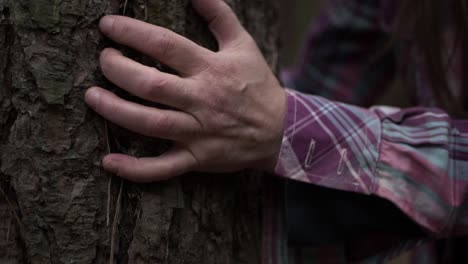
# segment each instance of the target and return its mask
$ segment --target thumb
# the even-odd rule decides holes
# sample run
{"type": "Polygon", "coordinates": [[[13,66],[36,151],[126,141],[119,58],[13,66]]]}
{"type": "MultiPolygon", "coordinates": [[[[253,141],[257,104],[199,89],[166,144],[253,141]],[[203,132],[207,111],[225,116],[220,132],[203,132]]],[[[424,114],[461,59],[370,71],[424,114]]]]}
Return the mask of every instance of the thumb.
{"type": "Polygon", "coordinates": [[[245,30],[238,19],[236,15],[226,2],[222,0],[192,0],[192,3],[197,12],[207,21],[212,32],[215,36],[217,40],[221,50],[225,49],[227,47],[232,43],[239,39],[245,32],[245,30]]]}

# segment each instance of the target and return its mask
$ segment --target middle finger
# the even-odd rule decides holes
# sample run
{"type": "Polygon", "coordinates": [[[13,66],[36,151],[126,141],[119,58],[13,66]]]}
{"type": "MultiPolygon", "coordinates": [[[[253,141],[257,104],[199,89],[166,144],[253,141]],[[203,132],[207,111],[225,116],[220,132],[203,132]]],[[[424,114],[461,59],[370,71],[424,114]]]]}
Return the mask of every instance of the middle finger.
{"type": "Polygon", "coordinates": [[[194,96],[193,92],[189,87],[191,83],[175,75],[164,73],[155,68],[146,66],[139,63],[124,56],[119,51],[109,48],[104,50],[101,54],[100,60],[101,68],[104,74],[110,81],[134,95],[138,96],[144,99],[174,107],[185,111],[193,104],[194,96]]]}

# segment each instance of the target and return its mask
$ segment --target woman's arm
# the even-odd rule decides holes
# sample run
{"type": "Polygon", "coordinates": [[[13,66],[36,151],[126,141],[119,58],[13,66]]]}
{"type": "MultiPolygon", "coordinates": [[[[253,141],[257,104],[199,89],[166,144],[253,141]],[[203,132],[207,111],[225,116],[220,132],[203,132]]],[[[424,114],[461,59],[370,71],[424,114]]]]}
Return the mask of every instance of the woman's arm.
{"type": "Polygon", "coordinates": [[[468,233],[468,121],[453,120],[443,111],[436,109],[419,108],[401,109],[381,107],[375,107],[370,110],[332,101],[316,96],[312,96],[289,90],[285,131],[276,172],[280,176],[321,186],[360,193],[373,194],[390,200],[414,220],[434,233],[443,236],[468,233]]]}

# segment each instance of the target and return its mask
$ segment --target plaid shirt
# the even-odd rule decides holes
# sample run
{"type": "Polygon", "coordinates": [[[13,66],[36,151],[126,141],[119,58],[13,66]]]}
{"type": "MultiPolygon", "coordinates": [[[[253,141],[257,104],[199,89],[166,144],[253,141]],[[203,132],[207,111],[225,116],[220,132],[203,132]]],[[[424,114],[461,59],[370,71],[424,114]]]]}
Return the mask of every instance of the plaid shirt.
{"type": "MultiPolygon", "coordinates": [[[[436,263],[435,238],[464,235],[468,233],[468,140],[468,120],[455,120],[442,110],[434,108],[434,99],[423,68],[419,64],[419,53],[411,48],[411,42],[402,40],[394,50],[384,50],[391,37],[390,31],[395,9],[393,0],[331,0],[324,9],[319,19],[314,25],[309,36],[302,63],[298,68],[284,73],[282,77],[287,87],[288,104],[284,136],[276,172],[278,176],[320,186],[352,192],[379,196],[392,202],[407,215],[427,231],[427,237],[410,240],[401,240],[384,251],[374,252],[370,257],[352,263],[382,263],[403,253],[412,255],[412,263],[436,263]],[[404,109],[376,106],[368,109],[389,85],[397,73],[404,70],[400,65],[413,65],[416,70],[417,107],[404,109]]],[[[281,188],[268,192],[264,218],[264,264],[349,263],[349,250],[374,250],[369,246],[376,238],[369,238],[371,243],[362,240],[351,246],[337,245],[310,248],[306,246],[288,245],[285,227],[281,188]]],[[[462,63],[459,49],[455,50],[448,74],[451,88],[456,91],[461,88],[462,63]]]]}

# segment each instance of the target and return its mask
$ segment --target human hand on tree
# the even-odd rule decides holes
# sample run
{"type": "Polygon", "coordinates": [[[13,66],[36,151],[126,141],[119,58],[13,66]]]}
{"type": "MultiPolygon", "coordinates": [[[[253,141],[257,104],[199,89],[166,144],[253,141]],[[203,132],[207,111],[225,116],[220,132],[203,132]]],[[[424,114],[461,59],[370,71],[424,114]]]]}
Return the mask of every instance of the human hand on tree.
{"type": "Polygon", "coordinates": [[[284,117],[286,110],[286,97],[284,91],[263,57],[255,42],[242,26],[234,13],[223,0],[192,0],[194,7],[207,21],[219,44],[220,51],[213,52],[200,46],[189,40],[166,29],[126,17],[116,16],[106,16],[100,22],[100,29],[107,36],[117,42],[142,52],[175,69],[179,75],[164,73],[154,68],[145,66],[125,57],[116,50],[108,48],[103,51],[100,58],[100,65],[105,76],[118,86],[139,97],[170,106],[177,110],[165,110],[141,105],[121,99],[107,90],[97,87],[89,88],[84,97],[88,105],[105,118],[121,126],[144,135],[168,139],[175,142],[173,149],[158,157],[137,158],[121,154],[109,154],[102,159],[104,168],[122,177],[139,182],[147,182],[167,179],[192,171],[215,172],[229,172],[249,168],[273,171],[276,162],[282,139],[284,117]]]}

